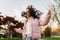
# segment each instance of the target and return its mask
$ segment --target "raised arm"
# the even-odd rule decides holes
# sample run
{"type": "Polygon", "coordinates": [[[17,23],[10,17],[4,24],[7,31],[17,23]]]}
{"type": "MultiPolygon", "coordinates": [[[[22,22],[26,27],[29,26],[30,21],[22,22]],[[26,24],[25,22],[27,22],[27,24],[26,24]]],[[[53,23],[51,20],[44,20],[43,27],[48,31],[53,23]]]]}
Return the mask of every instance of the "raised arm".
{"type": "Polygon", "coordinates": [[[40,21],[40,25],[43,26],[47,25],[50,19],[51,15],[51,12],[50,9],[45,17],[46,18],[42,21],[43,20],[38,20],[40,21]]]}

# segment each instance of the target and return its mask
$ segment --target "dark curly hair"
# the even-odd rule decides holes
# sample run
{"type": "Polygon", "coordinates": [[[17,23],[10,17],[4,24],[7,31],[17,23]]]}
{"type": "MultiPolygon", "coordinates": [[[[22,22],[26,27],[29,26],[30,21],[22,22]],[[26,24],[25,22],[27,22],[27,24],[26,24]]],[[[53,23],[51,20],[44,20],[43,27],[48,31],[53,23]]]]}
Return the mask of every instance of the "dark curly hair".
{"type": "MultiPolygon", "coordinates": [[[[40,18],[40,15],[43,13],[41,12],[40,11],[35,9],[35,8],[32,7],[32,5],[29,6],[25,9],[28,9],[30,13],[30,15],[34,18],[40,18]]],[[[24,11],[22,12],[22,16],[23,16],[27,18],[25,14],[27,13],[24,11]]]]}

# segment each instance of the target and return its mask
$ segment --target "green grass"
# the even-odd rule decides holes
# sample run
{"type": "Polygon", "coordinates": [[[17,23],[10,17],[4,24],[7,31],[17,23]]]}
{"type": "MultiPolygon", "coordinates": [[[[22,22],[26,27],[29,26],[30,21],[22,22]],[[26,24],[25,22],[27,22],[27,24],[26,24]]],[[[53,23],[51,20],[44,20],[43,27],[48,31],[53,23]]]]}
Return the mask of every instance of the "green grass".
{"type": "MultiPolygon", "coordinates": [[[[44,37],[41,39],[46,40],[60,40],[60,38],[58,37],[44,37]]],[[[23,40],[20,38],[11,38],[13,39],[3,38],[5,39],[0,39],[1,40],[23,40]]]]}
{"type": "Polygon", "coordinates": [[[45,37],[41,39],[48,40],[60,40],[60,37],[45,37]]]}
{"type": "Polygon", "coordinates": [[[11,38],[13,39],[7,38],[2,38],[4,39],[0,39],[1,40],[22,40],[22,38],[11,38]]]}

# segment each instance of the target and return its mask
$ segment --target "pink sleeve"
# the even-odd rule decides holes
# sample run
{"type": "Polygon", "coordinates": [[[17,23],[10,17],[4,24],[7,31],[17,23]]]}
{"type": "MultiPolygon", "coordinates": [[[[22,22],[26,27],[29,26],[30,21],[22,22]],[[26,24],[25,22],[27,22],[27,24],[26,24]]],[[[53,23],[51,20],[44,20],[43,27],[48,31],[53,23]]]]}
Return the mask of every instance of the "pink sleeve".
{"type": "Polygon", "coordinates": [[[50,19],[51,15],[51,11],[49,10],[43,21],[39,19],[39,21],[40,25],[44,26],[47,25],[50,19]]]}
{"type": "Polygon", "coordinates": [[[14,30],[18,33],[22,34],[22,29],[21,28],[17,29],[19,28],[14,28],[14,30]]]}

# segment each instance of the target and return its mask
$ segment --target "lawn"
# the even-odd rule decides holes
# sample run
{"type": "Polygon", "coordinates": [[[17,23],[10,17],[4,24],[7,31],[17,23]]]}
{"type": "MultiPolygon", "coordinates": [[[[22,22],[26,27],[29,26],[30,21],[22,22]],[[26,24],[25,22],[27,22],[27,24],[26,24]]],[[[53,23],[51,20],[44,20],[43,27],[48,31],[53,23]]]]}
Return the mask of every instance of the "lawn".
{"type": "Polygon", "coordinates": [[[11,38],[7,39],[9,38],[3,38],[5,39],[0,39],[1,40],[23,40],[20,38],[15,38],[9,39],[11,38]]]}
{"type": "Polygon", "coordinates": [[[60,37],[43,37],[45,38],[41,38],[44,40],[60,40],[60,37]]]}
{"type": "MultiPolygon", "coordinates": [[[[43,37],[42,40],[60,40],[60,38],[58,37],[43,37]]],[[[23,40],[20,38],[14,38],[10,39],[4,38],[5,39],[0,39],[1,40],[23,40]]]]}

